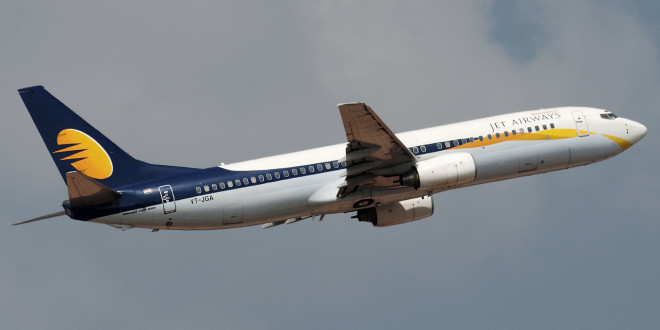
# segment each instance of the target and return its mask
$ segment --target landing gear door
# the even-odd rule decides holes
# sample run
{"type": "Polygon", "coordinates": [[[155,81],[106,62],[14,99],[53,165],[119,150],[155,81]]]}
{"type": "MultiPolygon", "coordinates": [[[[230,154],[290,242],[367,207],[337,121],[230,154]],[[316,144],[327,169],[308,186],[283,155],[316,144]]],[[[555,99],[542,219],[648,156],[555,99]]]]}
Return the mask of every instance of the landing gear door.
{"type": "Polygon", "coordinates": [[[579,137],[588,136],[589,134],[589,129],[584,114],[581,112],[572,112],[576,125],[577,134],[579,137]]]}
{"type": "Polygon", "coordinates": [[[159,186],[159,190],[162,202],[164,214],[176,212],[176,207],[174,194],[171,186],[169,185],[159,186]]]}

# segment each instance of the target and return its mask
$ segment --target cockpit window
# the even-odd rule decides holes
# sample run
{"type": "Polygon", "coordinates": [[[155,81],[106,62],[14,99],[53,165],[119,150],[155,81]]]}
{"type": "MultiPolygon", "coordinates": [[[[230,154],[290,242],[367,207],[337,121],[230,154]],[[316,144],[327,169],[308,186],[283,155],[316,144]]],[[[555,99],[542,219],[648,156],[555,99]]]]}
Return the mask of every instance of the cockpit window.
{"type": "Polygon", "coordinates": [[[604,119],[612,120],[618,117],[615,114],[611,113],[603,113],[605,114],[600,114],[600,117],[604,119]]]}

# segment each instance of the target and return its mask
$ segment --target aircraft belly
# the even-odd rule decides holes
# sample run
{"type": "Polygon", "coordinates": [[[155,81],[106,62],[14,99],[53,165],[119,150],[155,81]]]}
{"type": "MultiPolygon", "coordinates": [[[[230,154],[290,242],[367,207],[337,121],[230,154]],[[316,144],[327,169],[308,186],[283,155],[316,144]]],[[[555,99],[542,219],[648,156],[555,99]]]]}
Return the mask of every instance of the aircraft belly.
{"type": "Polygon", "coordinates": [[[593,134],[587,137],[579,138],[580,143],[571,144],[571,154],[570,165],[571,167],[589,164],[611,157],[623,151],[617,143],[610,139],[602,135],[593,134]]]}
{"type": "MultiPolygon", "coordinates": [[[[177,212],[157,215],[151,228],[164,229],[180,229],[187,230],[232,228],[255,225],[268,222],[312,215],[314,213],[307,204],[308,197],[322,185],[325,181],[320,181],[315,177],[307,177],[261,185],[245,187],[240,189],[223,191],[204,196],[204,201],[199,197],[180,200],[177,201],[177,212]]],[[[328,177],[336,178],[336,173],[327,173],[328,177]]]]}
{"type": "Polygon", "coordinates": [[[324,179],[337,177],[336,173],[329,173],[318,175],[317,178],[309,177],[290,180],[290,182],[281,182],[265,185],[263,190],[259,194],[254,194],[246,201],[244,211],[244,221],[251,225],[267,222],[313,215],[314,211],[310,207],[308,203],[308,199],[314,192],[327,183],[324,179]]]}
{"type": "Polygon", "coordinates": [[[477,171],[476,179],[471,185],[500,180],[564,169],[595,162],[612,156],[621,151],[616,144],[603,136],[596,135],[558,140],[526,142],[518,142],[505,148],[505,142],[498,150],[473,152],[477,171]]]}
{"type": "Polygon", "coordinates": [[[149,206],[151,207],[140,208],[102,217],[96,218],[88,221],[116,226],[125,226],[128,228],[132,227],[147,228],[153,228],[155,219],[162,213],[162,208],[155,206],[149,206]]]}

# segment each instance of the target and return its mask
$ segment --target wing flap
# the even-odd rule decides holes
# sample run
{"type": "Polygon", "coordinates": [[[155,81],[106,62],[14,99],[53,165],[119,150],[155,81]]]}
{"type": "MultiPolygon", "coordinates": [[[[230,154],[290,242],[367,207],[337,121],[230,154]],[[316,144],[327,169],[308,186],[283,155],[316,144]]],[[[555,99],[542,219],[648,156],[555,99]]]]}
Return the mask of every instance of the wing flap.
{"type": "Polygon", "coordinates": [[[370,107],[363,103],[347,103],[338,105],[343,122],[349,144],[347,150],[347,156],[354,152],[361,150],[369,150],[369,157],[384,161],[383,167],[397,165],[403,162],[410,162],[414,161],[415,157],[410,151],[383,122],[370,107]]]}
{"type": "Polygon", "coordinates": [[[408,149],[370,107],[363,103],[346,103],[338,105],[344,126],[347,139],[346,156],[342,160],[346,161],[347,170],[346,181],[339,188],[338,196],[344,196],[349,193],[357,191],[366,187],[374,188],[395,186],[394,180],[385,177],[397,176],[408,171],[415,161],[415,157],[408,149]]]}

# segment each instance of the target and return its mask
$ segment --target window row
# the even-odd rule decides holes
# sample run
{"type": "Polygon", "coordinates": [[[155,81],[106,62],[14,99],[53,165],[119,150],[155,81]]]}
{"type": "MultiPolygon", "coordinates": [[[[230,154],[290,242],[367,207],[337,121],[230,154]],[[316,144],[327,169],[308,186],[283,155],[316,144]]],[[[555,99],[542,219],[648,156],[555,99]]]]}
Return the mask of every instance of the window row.
{"type": "Polygon", "coordinates": [[[325,170],[338,169],[340,166],[345,167],[347,163],[335,161],[331,163],[320,164],[298,167],[300,168],[292,168],[289,170],[276,171],[272,173],[267,173],[249,177],[245,177],[241,179],[229,180],[225,182],[220,182],[217,184],[205,185],[196,187],[196,192],[199,194],[203,192],[217,191],[219,187],[221,190],[229,188],[238,187],[242,185],[256,184],[257,182],[262,183],[267,182],[265,181],[279,180],[283,178],[288,178],[292,176],[304,175],[308,173],[321,172],[325,170]]]}
{"type": "MultiPolygon", "coordinates": [[[[478,140],[483,141],[486,139],[491,140],[494,138],[499,138],[513,136],[520,134],[530,133],[537,132],[548,129],[548,125],[544,124],[539,126],[537,125],[533,127],[521,128],[517,130],[507,131],[501,133],[489,134],[484,137],[484,136],[466,138],[462,139],[458,139],[451,141],[440,142],[436,143],[436,148],[439,150],[448,149],[469,143],[473,143],[478,140]]],[[[412,147],[411,150],[414,154],[418,154],[420,151],[424,154],[427,150],[426,146],[412,147]]],[[[550,129],[554,129],[555,125],[553,122],[549,124],[550,129]]]]}

